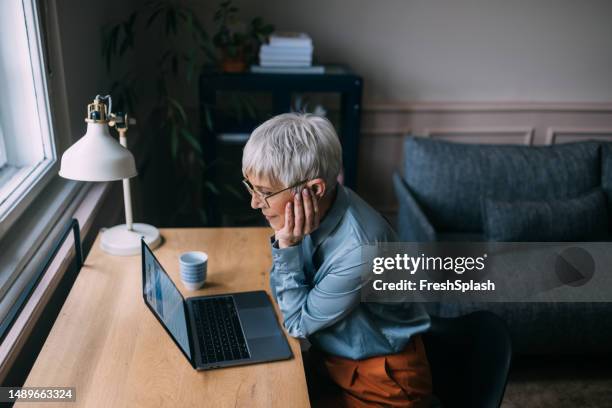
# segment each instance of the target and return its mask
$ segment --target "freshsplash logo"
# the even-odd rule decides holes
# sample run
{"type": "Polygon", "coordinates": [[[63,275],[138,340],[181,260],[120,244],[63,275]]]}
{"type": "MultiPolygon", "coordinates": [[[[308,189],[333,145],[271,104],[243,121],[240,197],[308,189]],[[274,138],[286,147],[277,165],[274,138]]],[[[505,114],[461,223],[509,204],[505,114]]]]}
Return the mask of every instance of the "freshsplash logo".
{"type": "Polygon", "coordinates": [[[439,256],[428,256],[421,254],[418,256],[411,256],[407,254],[397,254],[391,257],[374,257],[372,263],[372,272],[377,275],[383,274],[388,271],[402,271],[413,275],[418,271],[436,271],[453,272],[459,275],[472,271],[482,271],[486,267],[485,262],[487,258],[487,254],[485,253],[481,256],[476,257],[470,256],[449,256],[445,257],[439,256]]]}

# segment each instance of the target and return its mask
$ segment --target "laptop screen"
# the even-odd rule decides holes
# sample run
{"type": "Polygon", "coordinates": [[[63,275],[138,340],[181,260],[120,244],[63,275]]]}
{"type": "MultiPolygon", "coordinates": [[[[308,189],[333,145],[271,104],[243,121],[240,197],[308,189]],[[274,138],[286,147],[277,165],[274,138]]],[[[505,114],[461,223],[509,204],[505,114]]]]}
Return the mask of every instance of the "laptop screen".
{"type": "Polygon", "coordinates": [[[145,300],[158,317],[189,359],[191,358],[184,305],[184,300],[181,294],[163,268],[154,256],[148,246],[143,243],[143,292],[145,300]]]}

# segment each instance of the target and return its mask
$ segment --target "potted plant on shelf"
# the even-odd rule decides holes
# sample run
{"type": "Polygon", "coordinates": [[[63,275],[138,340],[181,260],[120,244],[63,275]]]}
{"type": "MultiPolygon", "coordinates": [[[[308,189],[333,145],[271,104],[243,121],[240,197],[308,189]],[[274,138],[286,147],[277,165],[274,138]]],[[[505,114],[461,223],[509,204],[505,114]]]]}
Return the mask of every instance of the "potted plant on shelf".
{"type": "Polygon", "coordinates": [[[265,23],[261,17],[257,17],[253,18],[248,26],[237,18],[238,8],[232,4],[232,0],[228,0],[221,3],[214,15],[214,21],[217,26],[217,31],[213,38],[213,43],[221,55],[221,69],[225,72],[244,72],[248,64],[255,62],[259,46],[266,41],[268,35],[274,31],[274,26],[265,23]]]}

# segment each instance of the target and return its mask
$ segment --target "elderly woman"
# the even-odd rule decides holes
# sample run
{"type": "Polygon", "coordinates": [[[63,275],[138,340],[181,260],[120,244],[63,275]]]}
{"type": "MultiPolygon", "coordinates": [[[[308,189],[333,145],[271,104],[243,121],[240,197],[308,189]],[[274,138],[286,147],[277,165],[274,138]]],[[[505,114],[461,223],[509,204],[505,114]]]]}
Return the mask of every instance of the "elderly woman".
{"type": "Polygon", "coordinates": [[[342,166],[341,145],[332,125],[327,119],[313,115],[292,113],[277,116],[267,121],[254,130],[244,149],[242,167],[244,182],[252,197],[251,206],[261,211],[274,231],[271,247],[273,263],[270,279],[272,293],[283,315],[285,328],[291,336],[308,339],[314,349],[320,351],[325,374],[342,389],[339,395],[342,405],[351,407],[380,406],[420,407],[430,405],[431,379],[428,362],[420,335],[430,324],[428,316],[418,304],[360,303],[361,275],[361,249],[362,245],[396,240],[395,234],[383,217],[352,191],[337,182],[342,166]]]}

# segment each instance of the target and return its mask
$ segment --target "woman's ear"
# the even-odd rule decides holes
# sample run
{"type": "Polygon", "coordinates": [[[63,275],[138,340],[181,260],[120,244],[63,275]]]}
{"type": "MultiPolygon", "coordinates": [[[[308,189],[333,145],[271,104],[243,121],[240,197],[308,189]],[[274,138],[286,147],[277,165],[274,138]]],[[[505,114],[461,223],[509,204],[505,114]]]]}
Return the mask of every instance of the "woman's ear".
{"type": "Polygon", "coordinates": [[[325,181],[321,178],[317,178],[307,183],[307,185],[319,200],[320,199],[325,195],[326,189],[326,185],[325,181]]]}

